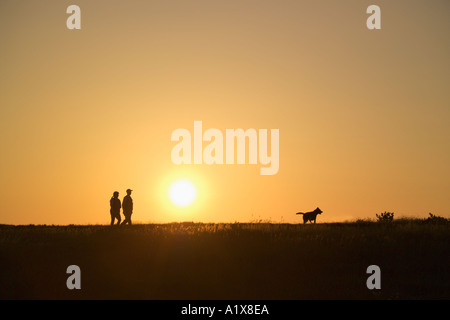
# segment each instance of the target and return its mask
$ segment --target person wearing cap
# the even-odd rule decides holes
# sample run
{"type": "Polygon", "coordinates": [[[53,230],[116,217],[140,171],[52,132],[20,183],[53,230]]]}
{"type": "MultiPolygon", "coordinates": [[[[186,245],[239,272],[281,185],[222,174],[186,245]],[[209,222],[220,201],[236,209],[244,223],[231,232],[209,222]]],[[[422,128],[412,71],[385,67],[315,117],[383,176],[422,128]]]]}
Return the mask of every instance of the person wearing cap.
{"type": "Polygon", "coordinates": [[[125,217],[125,219],[122,223],[122,225],[127,223],[130,225],[132,224],[131,220],[131,216],[133,211],[133,201],[131,197],[131,194],[132,190],[130,189],[128,189],[126,190],[127,194],[123,199],[122,205],[123,213],[125,217]]]}
{"type": "Polygon", "coordinates": [[[113,195],[110,200],[110,207],[111,221],[111,225],[115,225],[114,224],[115,219],[117,219],[117,225],[119,225],[121,221],[120,211],[121,207],[121,202],[119,198],[118,199],[119,193],[120,192],[115,191],[113,194],[113,195]]]}

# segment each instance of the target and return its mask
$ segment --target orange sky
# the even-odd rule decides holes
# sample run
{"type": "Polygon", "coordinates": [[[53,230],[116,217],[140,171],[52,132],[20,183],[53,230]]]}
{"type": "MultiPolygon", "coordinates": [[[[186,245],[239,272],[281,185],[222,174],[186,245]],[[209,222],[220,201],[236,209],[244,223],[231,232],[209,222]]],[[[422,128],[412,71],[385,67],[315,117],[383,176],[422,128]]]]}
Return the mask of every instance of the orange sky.
{"type": "Polygon", "coordinates": [[[450,86],[449,1],[366,1],[356,0],[334,1],[268,1],[264,0],[232,1],[191,0],[187,1],[15,1],[3,0],[0,4],[0,191],[1,197],[0,224],[109,224],[109,199],[116,189],[122,199],[127,188],[133,189],[134,220],[144,222],[196,221],[204,222],[265,221],[300,222],[295,212],[312,210],[318,206],[324,211],[318,222],[375,217],[376,212],[393,211],[398,216],[424,217],[429,213],[449,217],[450,213],[450,86]],[[279,129],[279,172],[271,176],[260,175],[260,165],[174,165],[171,160],[171,133],[180,127],[193,131],[194,120],[201,120],[204,129],[279,129]],[[197,188],[197,199],[192,206],[178,209],[169,201],[168,188],[177,179],[190,179],[197,188]],[[382,30],[369,31],[366,26],[366,9],[371,3],[381,6],[382,30]],[[73,3],[81,7],[81,30],[68,30],[66,8],[73,3]]]}

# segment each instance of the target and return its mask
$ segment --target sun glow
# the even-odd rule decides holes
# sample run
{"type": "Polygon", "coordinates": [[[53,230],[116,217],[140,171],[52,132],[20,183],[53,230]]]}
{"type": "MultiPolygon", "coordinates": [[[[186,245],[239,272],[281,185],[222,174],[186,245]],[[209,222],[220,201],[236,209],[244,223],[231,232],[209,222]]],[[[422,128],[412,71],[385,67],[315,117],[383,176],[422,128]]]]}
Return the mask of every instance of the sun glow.
{"type": "Polygon", "coordinates": [[[190,181],[186,180],[181,180],[174,182],[171,186],[169,190],[169,195],[172,203],[180,207],[184,207],[189,205],[195,200],[196,196],[196,189],[190,181]]]}

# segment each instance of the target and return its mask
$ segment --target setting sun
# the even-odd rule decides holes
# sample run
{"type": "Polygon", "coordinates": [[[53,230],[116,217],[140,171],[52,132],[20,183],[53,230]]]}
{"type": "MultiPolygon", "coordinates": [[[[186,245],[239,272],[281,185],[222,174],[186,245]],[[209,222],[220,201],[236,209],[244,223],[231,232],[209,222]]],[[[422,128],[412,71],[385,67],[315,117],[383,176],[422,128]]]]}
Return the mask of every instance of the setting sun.
{"type": "Polygon", "coordinates": [[[169,191],[169,195],[172,202],[176,205],[182,207],[186,206],[190,204],[195,200],[196,194],[196,189],[193,184],[189,181],[185,180],[179,180],[172,184],[169,191]]]}

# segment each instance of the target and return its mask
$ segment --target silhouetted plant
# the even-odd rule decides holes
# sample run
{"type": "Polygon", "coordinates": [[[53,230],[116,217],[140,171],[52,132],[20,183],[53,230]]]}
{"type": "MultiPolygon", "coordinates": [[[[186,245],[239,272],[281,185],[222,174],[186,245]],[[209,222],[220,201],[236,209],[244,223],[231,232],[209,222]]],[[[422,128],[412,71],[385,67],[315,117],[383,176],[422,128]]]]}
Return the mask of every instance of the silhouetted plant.
{"type": "Polygon", "coordinates": [[[434,215],[431,213],[429,213],[429,217],[426,219],[425,220],[426,223],[449,223],[450,221],[449,219],[442,217],[434,215]]]}
{"type": "Polygon", "coordinates": [[[392,222],[394,217],[394,213],[392,212],[383,212],[385,213],[377,214],[376,213],[377,221],[380,222],[392,222]]]}

